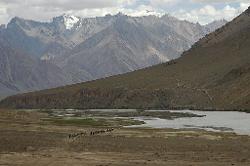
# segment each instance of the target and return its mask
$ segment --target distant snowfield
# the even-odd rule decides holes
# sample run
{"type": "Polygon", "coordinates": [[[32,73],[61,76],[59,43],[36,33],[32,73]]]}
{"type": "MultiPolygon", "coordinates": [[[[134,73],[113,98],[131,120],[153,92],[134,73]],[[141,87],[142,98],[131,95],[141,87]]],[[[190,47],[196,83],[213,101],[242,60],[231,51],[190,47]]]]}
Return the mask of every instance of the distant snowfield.
{"type": "Polygon", "coordinates": [[[71,29],[73,28],[76,23],[80,20],[78,17],[71,15],[73,16],[67,15],[62,16],[64,17],[64,22],[66,29],[70,30],[71,29]]]}
{"type": "MultiPolygon", "coordinates": [[[[249,113],[239,112],[230,112],[208,111],[195,111],[185,110],[181,112],[185,112],[196,114],[199,115],[206,115],[203,117],[181,118],[173,119],[175,120],[170,120],[155,118],[147,119],[149,118],[137,117],[133,119],[144,121],[146,124],[135,126],[132,127],[141,127],[162,128],[184,129],[203,129],[208,131],[221,132],[235,132],[236,134],[243,135],[250,135],[250,115],[249,113]]],[[[170,111],[173,112],[179,112],[181,111],[170,111]]]]}

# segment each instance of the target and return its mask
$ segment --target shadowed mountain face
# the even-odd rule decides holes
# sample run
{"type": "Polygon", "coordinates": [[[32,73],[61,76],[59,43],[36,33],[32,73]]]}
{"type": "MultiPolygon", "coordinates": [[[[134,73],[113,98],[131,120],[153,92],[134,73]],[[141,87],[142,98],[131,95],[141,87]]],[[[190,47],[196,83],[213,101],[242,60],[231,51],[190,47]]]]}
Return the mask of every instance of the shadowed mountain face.
{"type": "Polygon", "coordinates": [[[200,40],[190,50],[185,52],[182,57],[176,60],[156,66],[130,73],[85,83],[48,90],[9,97],[1,102],[1,107],[30,108],[180,108],[234,110],[250,110],[250,54],[250,8],[231,22],[200,40]]]}
{"type": "Polygon", "coordinates": [[[0,79],[7,84],[13,84],[13,80],[9,79],[9,72],[16,73],[21,73],[16,76],[14,85],[17,88],[13,91],[9,86],[3,91],[1,91],[0,96],[4,96],[17,93],[43,89],[91,80],[129,72],[161,63],[178,58],[182,52],[190,48],[192,44],[202,37],[225,23],[225,22],[203,26],[185,21],[181,21],[173,17],[166,15],[162,17],[149,16],[145,17],[129,17],[120,13],[114,16],[108,15],[104,17],[90,18],[81,18],[65,15],[54,18],[51,22],[45,23],[22,19],[17,17],[12,19],[5,29],[4,25],[0,27],[0,38],[2,38],[2,44],[8,45],[8,48],[4,47],[0,58],[5,60],[0,62],[5,66],[9,64],[19,64],[23,61],[22,66],[10,65],[7,70],[5,68],[1,71],[4,76],[0,79]],[[9,58],[9,56],[14,56],[8,51],[13,50],[17,54],[22,54],[23,58],[9,58]],[[42,75],[47,78],[40,77],[42,75]],[[5,50],[6,54],[3,54],[5,50]],[[27,73],[28,75],[22,74],[27,73]]]}
{"type": "Polygon", "coordinates": [[[1,54],[0,59],[0,91],[2,96],[23,92],[25,91],[38,90],[44,89],[50,87],[55,87],[59,84],[70,84],[70,76],[61,71],[60,68],[55,65],[48,62],[44,62],[21,51],[22,50],[13,49],[5,39],[1,37],[0,42],[0,50],[1,54]]]}

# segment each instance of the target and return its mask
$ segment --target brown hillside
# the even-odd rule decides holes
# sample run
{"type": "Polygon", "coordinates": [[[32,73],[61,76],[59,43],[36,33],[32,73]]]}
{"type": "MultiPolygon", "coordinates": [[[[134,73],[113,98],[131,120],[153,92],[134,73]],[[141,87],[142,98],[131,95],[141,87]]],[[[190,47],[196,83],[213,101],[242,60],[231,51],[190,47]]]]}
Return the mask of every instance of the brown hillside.
{"type": "Polygon", "coordinates": [[[235,110],[250,110],[250,13],[250,8],[245,12],[223,27],[205,37],[195,44],[193,48],[183,54],[178,60],[130,73],[85,83],[48,90],[9,97],[4,100],[0,103],[1,107],[30,108],[183,108],[202,109],[235,110]]]}

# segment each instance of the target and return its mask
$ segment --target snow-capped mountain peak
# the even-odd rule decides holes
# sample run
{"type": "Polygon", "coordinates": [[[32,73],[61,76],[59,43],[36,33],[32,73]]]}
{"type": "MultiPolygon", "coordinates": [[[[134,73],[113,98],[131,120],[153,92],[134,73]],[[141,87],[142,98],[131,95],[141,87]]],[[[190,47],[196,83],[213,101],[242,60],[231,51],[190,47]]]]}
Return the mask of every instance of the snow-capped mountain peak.
{"type": "Polygon", "coordinates": [[[64,21],[64,22],[66,29],[70,30],[71,29],[73,28],[75,24],[79,22],[80,18],[77,17],[72,15],[63,15],[64,21]]]}

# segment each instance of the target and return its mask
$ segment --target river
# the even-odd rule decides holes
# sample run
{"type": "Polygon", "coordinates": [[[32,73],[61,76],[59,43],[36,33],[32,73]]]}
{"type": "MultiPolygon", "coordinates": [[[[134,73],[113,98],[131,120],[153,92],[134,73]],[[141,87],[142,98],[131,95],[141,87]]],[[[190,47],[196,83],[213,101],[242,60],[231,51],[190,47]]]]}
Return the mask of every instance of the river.
{"type": "MultiPolygon", "coordinates": [[[[229,112],[209,111],[194,111],[186,110],[180,112],[187,112],[200,115],[206,115],[202,117],[193,117],[179,118],[171,120],[156,118],[140,117],[136,117],[133,119],[140,120],[141,120],[145,122],[145,124],[132,127],[140,127],[161,128],[186,129],[203,129],[209,131],[222,132],[220,131],[227,132],[235,132],[236,134],[245,135],[250,135],[250,115],[249,113],[239,112],[229,112]]],[[[170,111],[173,112],[179,112],[177,111],[170,111]]]]}

